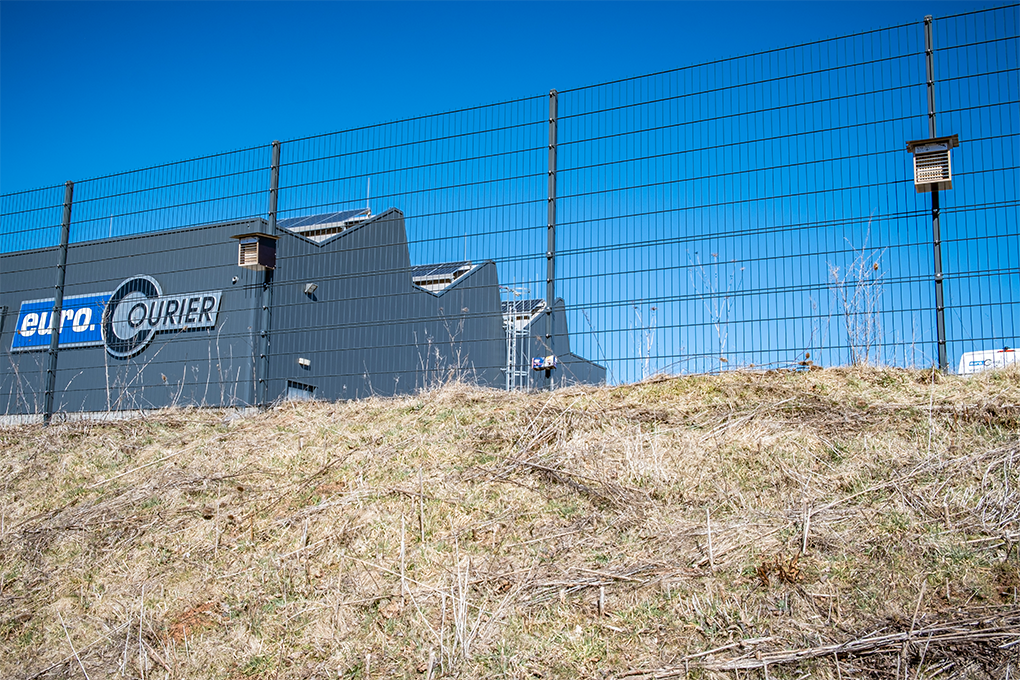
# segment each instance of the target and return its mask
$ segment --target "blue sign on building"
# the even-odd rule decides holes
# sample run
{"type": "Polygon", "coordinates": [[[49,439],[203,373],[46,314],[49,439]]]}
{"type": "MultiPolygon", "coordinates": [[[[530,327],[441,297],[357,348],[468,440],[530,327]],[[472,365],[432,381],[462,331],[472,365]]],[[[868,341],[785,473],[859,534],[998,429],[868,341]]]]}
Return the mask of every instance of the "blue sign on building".
{"type": "MultiPolygon", "coordinates": [[[[59,347],[64,348],[103,345],[103,340],[101,327],[104,309],[112,293],[100,293],[67,297],[63,299],[59,337],[59,347]]],[[[13,339],[11,351],[20,351],[40,350],[49,348],[51,341],[51,334],[54,326],[52,318],[54,298],[24,301],[21,305],[13,339]]]]}
{"type": "Polygon", "coordinates": [[[53,329],[59,325],[59,348],[65,348],[105,345],[108,353],[119,358],[130,357],[145,349],[157,332],[183,331],[215,327],[222,291],[214,291],[164,296],[158,282],[150,276],[140,275],[125,280],[115,291],[67,297],[63,299],[60,324],[53,324],[54,298],[26,301],[22,302],[12,344],[11,351],[45,350],[50,346],[53,329]]]}

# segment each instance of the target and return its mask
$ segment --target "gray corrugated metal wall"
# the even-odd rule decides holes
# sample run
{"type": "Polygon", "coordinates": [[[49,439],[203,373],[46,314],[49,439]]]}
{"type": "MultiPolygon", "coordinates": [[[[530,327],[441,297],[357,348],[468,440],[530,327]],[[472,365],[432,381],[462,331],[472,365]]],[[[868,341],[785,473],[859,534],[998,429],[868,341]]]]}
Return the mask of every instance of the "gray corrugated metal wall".
{"type": "Polygon", "coordinates": [[[425,387],[456,377],[487,385],[500,386],[504,346],[497,275],[493,263],[483,263],[437,296],[412,284],[403,214],[391,209],[321,244],[281,230],[275,276],[271,344],[271,394],[283,393],[288,379],[317,387],[315,396],[331,399],[395,394],[425,387]],[[313,295],[303,293],[307,282],[318,286],[313,295]],[[300,358],[310,360],[307,368],[297,363],[300,358]]]}
{"type": "MultiPolygon", "coordinates": [[[[413,284],[403,213],[393,208],[320,243],[281,229],[272,287],[269,363],[269,399],[286,396],[289,380],[315,388],[315,397],[333,399],[411,392],[455,379],[496,387],[505,385],[506,344],[496,266],[490,261],[476,264],[471,271],[437,294],[413,284]],[[305,294],[306,283],[316,283],[315,293],[305,294]]],[[[221,298],[215,328],[157,332],[148,346],[131,358],[115,358],[101,345],[60,349],[58,361],[56,411],[69,412],[156,408],[172,405],[245,406],[255,404],[255,360],[264,274],[237,266],[237,234],[267,229],[260,219],[72,245],[68,255],[65,297],[111,292],[131,276],[150,276],[158,282],[164,296],[220,290],[221,298]]],[[[0,255],[0,303],[12,318],[0,333],[5,359],[0,366],[0,401],[5,414],[40,413],[47,355],[44,347],[30,351],[11,351],[20,306],[24,301],[52,297],[57,251],[53,248],[0,255]]],[[[564,356],[564,382],[604,382],[605,370],[570,354],[563,303],[556,307],[556,346],[564,356]]],[[[545,353],[543,339],[532,336],[534,356],[545,353]]]]}

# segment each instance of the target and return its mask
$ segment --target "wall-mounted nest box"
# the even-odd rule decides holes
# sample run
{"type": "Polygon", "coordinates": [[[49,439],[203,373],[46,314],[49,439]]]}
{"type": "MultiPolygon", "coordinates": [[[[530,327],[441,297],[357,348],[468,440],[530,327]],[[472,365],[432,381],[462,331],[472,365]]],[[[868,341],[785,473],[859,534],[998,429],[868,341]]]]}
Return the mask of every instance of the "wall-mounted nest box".
{"type": "Polygon", "coordinates": [[[933,189],[947,190],[952,188],[952,178],[950,154],[951,149],[959,146],[958,134],[947,137],[941,137],[907,142],[907,150],[913,154],[914,160],[914,178],[915,188],[918,193],[929,192],[933,189]]]}
{"type": "Polygon", "coordinates": [[[256,270],[275,269],[276,261],[276,244],[278,237],[260,233],[250,233],[232,236],[238,240],[238,266],[256,270]]]}

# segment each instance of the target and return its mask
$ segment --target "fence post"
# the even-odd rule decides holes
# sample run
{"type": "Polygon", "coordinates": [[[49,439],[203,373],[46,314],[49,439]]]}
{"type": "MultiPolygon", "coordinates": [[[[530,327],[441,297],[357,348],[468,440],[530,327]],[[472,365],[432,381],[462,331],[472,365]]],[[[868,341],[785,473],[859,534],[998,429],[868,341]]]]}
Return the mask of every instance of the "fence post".
{"type": "Polygon", "coordinates": [[[57,269],[57,282],[55,286],[54,304],[51,315],[50,322],[51,335],[45,386],[43,422],[44,426],[48,426],[52,418],[60,331],[62,324],[62,307],[71,215],[73,196],[73,182],[68,180],[65,184],[65,193],[57,269]]]}
{"type": "MultiPolygon", "coordinates": [[[[936,320],[939,369],[944,372],[948,369],[945,323],[944,314],[943,279],[940,226],[940,201],[938,186],[933,186],[931,190],[931,205],[932,217],[936,320]]],[[[933,15],[927,15],[924,20],[929,134],[929,138],[937,137],[936,122],[934,76],[934,53],[932,29],[933,25],[933,15]]]]}
{"type": "MultiPolygon", "coordinates": [[[[555,356],[554,321],[553,307],[555,299],[556,208],[557,133],[558,107],[558,92],[554,89],[549,92],[549,134],[548,179],[547,259],[546,324],[546,343],[550,354],[555,356]]],[[[551,389],[555,382],[551,371],[547,371],[546,386],[551,389]]]]}
{"type": "MultiPolygon", "coordinates": [[[[267,268],[264,272],[264,278],[261,297],[262,312],[259,333],[259,352],[257,368],[258,384],[257,404],[264,406],[269,403],[269,367],[272,291],[272,280],[275,269],[267,268]]],[[[271,171],[268,216],[268,231],[271,236],[277,236],[277,214],[280,158],[281,145],[280,141],[272,141],[271,171]]]]}

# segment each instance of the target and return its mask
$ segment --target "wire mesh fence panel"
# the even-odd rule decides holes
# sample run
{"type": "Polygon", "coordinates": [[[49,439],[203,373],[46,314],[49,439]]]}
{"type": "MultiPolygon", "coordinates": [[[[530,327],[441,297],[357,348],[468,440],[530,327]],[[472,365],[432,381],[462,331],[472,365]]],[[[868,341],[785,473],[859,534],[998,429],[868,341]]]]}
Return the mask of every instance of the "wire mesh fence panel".
{"type": "Polygon", "coordinates": [[[224,153],[76,182],[71,242],[93,241],[244,219],[266,214],[269,183],[269,145],[224,153]]]}
{"type": "MultiPolygon", "coordinates": [[[[250,372],[240,365],[250,363],[253,345],[247,307],[257,285],[242,276],[215,276],[216,267],[236,264],[235,246],[227,239],[209,238],[209,224],[241,223],[266,213],[270,156],[266,146],[74,182],[60,336],[57,410],[67,411],[151,408],[169,404],[250,405],[250,372]],[[249,290],[237,296],[215,296],[216,308],[201,314],[202,297],[191,282],[206,279],[213,285],[249,290]],[[104,310],[118,291],[125,291],[124,319],[105,319],[104,310]],[[157,347],[144,351],[155,337],[174,339],[178,352],[167,352],[157,347]],[[184,306],[189,300],[200,307],[192,314],[184,306]],[[209,329],[214,314],[219,327],[209,329]]],[[[10,410],[37,412],[42,399],[52,319],[58,250],[56,246],[63,200],[28,216],[40,223],[24,235],[36,250],[3,256],[4,295],[12,301],[7,312],[16,328],[5,329],[4,396],[10,410]]],[[[10,233],[5,215],[5,238],[10,233]]]]}
{"type": "Polygon", "coordinates": [[[8,253],[54,246],[58,244],[65,196],[65,185],[59,185],[39,189],[0,195],[0,253],[8,253]]]}
{"type": "Polygon", "coordinates": [[[470,328],[484,323],[503,334],[499,284],[535,297],[542,294],[538,285],[544,278],[546,146],[544,140],[547,115],[545,97],[536,97],[291,141],[284,144],[281,157],[280,226],[299,230],[318,242],[302,285],[316,284],[316,305],[301,297],[279,308],[289,321],[275,324],[274,336],[283,343],[307,325],[335,331],[331,337],[341,341],[322,344],[307,357],[347,383],[370,381],[373,394],[397,391],[407,361],[419,367],[415,389],[455,376],[468,379],[505,370],[503,353],[469,352],[476,336],[470,328]],[[392,208],[399,211],[404,225],[384,238],[366,237],[356,243],[350,230],[392,208]],[[373,270],[336,268],[334,239],[341,240],[344,250],[363,249],[361,260],[374,262],[373,270]],[[352,358],[368,350],[411,355],[409,360],[377,363],[372,370],[352,358]],[[341,296],[358,307],[341,312],[326,303],[341,296]],[[393,276],[404,281],[385,296],[379,295],[393,276]],[[476,273],[489,261],[495,266],[490,276],[476,273]],[[352,290],[362,290],[364,298],[352,298],[352,290]],[[358,286],[368,276],[375,285],[358,286]],[[446,288],[457,281],[457,295],[446,288]]]}
{"type": "MultiPolygon", "coordinates": [[[[964,352],[1020,345],[1020,224],[1018,218],[1020,175],[1020,8],[1015,6],[956,15],[934,20],[937,120],[938,135],[958,134],[962,144],[952,158],[953,189],[942,193],[941,204],[946,296],[946,322],[950,361],[955,366],[964,352]]],[[[922,207],[927,198],[919,194],[922,207]]]]}
{"type": "MultiPolygon", "coordinates": [[[[1020,6],[1012,5],[933,19],[932,86],[927,79],[925,20],[554,93],[254,147],[75,183],[60,346],[58,410],[138,409],[170,404],[250,405],[278,398],[347,398],[418,390],[455,378],[511,389],[577,382],[631,382],[655,374],[860,363],[926,367],[938,362],[936,271],[942,269],[948,360],[955,367],[964,353],[1020,343],[1020,230],[1017,218],[1020,152],[1020,6]],[[956,136],[961,145],[951,153],[952,186],[937,192],[916,189],[909,143],[931,138],[933,119],[939,136],[956,136]],[[532,362],[555,352],[556,369],[540,361],[532,362]]],[[[38,413],[48,346],[44,307],[52,301],[64,186],[0,196],[0,329],[6,354],[0,381],[6,413],[38,413]]]]}
{"type": "Polygon", "coordinates": [[[904,343],[880,333],[882,325],[911,332],[916,348],[931,340],[914,314],[927,307],[918,285],[929,269],[923,238],[900,229],[897,223],[911,210],[904,147],[916,119],[925,113],[924,83],[916,75],[923,62],[923,37],[918,23],[711,63],[562,93],[564,128],[560,242],[559,284],[579,325],[590,321],[620,381],[639,379],[655,372],[702,371],[738,366],[784,366],[809,359],[822,363],[917,361],[896,350],[904,343]],[[862,312],[873,318],[866,324],[855,321],[862,312]],[[586,285],[591,276],[599,278],[597,287],[586,285]]]}
{"type": "MultiPolygon", "coordinates": [[[[17,332],[19,319],[14,301],[31,300],[52,295],[58,261],[55,253],[50,252],[45,264],[50,274],[48,291],[42,294],[25,284],[25,270],[32,265],[13,253],[38,250],[59,243],[65,197],[65,186],[61,185],[0,196],[0,295],[0,331],[5,341],[17,332]]],[[[6,355],[0,363],[0,406],[4,413],[41,412],[43,405],[42,386],[45,380],[46,356],[39,353],[29,361],[14,362],[8,361],[6,355]]],[[[10,342],[4,342],[3,353],[10,348],[10,342]]]]}
{"type": "MultiPolygon", "coordinates": [[[[528,99],[285,142],[282,158],[280,219],[366,208],[375,214],[394,207],[405,215],[412,261],[416,264],[447,261],[493,259],[508,265],[534,255],[536,241],[528,241],[531,233],[545,228],[545,97],[528,99]]],[[[523,278],[535,275],[522,268],[517,274],[523,278]]]]}

